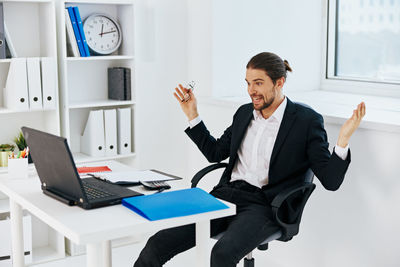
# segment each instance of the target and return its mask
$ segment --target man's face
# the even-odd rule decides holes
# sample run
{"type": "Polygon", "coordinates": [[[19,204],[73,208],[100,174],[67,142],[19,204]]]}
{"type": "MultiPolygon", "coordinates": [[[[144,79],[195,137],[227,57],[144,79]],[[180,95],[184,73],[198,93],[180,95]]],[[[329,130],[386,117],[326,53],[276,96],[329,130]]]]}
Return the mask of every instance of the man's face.
{"type": "Polygon", "coordinates": [[[271,106],[271,105],[279,95],[283,84],[281,79],[278,79],[275,85],[273,83],[271,79],[264,70],[248,68],[246,72],[246,81],[248,85],[248,92],[250,97],[251,97],[254,109],[260,111],[267,108],[271,106]]]}

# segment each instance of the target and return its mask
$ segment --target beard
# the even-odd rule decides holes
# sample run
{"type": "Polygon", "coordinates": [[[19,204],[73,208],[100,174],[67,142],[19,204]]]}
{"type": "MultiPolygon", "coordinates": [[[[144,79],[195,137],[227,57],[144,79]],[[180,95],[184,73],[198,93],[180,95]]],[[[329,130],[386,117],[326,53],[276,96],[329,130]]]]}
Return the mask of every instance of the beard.
{"type": "Polygon", "coordinates": [[[275,100],[275,96],[274,96],[266,101],[265,100],[263,96],[263,103],[260,104],[262,105],[258,105],[254,104],[254,103],[253,101],[253,106],[255,110],[260,111],[267,108],[271,106],[271,105],[274,101],[275,100]]]}

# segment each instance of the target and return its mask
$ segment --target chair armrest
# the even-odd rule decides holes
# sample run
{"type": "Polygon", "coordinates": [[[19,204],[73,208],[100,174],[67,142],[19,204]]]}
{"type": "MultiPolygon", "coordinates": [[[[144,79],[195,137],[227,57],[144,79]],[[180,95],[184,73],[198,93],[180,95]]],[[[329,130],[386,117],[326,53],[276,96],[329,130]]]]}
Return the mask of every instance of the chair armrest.
{"type": "Polygon", "coordinates": [[[192,188],[196,187],[199,182],[202,178],[204,176],[210,172],[220,168],[226,168],[228,165],[228,163],[215,163],[217,164],[213,164],[204,168],[195,174],[191,181],[191,186],[192,188]]]}
{"type": "Polygon", "coordinates": [[[293,186],[283,191],[276,196],[271,203],[274,221],[275,220],[282,228],[283,233],[282,236],[279,240],[285,241],[289,240],[298,233],[303,210],[308,199],[315,188],[315,184],[311,183],[301,183],[303,184],[293,186]],[[279,211],[283,203],[288,200],[288,198],[296,194],[301,191],[302,191],[301,199],[298,206],[296,210],[296,217],[294,222],[283,222],[279,216],[279,211]]]}

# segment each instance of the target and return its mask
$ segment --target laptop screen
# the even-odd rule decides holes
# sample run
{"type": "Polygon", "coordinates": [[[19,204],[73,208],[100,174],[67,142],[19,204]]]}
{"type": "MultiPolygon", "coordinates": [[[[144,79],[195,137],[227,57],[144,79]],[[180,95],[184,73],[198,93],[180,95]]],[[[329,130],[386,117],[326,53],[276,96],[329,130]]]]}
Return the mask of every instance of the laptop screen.
{"type": "Polygon", "coordinates": [[[66,139],[61,137],[26,127],[22,127],[23,133],[30,151],[31,156],[42,184],[42,189],[47,189],[50,191],[58,192],[74,200],[85,199],[82,193],[82,189],[81,182],[66,139]]]}

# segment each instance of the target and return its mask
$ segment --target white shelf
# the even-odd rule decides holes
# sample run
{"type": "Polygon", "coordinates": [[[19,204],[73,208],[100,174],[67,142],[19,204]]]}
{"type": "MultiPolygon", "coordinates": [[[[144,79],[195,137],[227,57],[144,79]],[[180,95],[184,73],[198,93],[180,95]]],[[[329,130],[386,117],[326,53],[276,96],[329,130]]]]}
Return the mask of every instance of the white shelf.
{"type": "Polygon", "coordinates": [[[5,59],[0,59],[0,63],[10,63],[11,61],[11,59],[9,58],[5,59]]]}
{"type": "Polygon", "coordinates": [[[63,258],[66,256],[62,253],[58,251],[53,247],[49,246],[44,246],[46,247],[36,247],[38,248],[33,247],[32,256],[32,260],[34,264],[37,264],[51,261],[63,258]]]}
{"type": "Polygon", "coordinates": [[[66,62],[71,61],[90,61],[94,61],[113,60],[132,60],[135,58],[132,56],[128,56],[118,55],[116,56],[99,56],[81,57],[68,57],[64,60],[68,61],[66,62]]]}
{"type": "Polygon", "coordinates": [[[96,1],[90,0],[73,0],[69,1],[65,1],[65,3],[72,4],[96,4],[113,5],[130,5],[132,4],[132,0],[94,0],[96,1]]]}
{"type": "Polygon", "coordinates": [[[110,160],[116,159],[131,158],[136,156],[136,153],[132,153],[128,154],[113,156],[97,157],[93,157],[83,153],[77,152],[72,154],[74,155],[73,156],[74,160],[77,164],[80,163],[92,162],[110,160]]]}
{"type": "Polygon", "coordinates": [[[72,109],[86,108],[99,107],[118,106],[130,105],[134,105],[135,103],[135,101],[131,100],[130,101],[124,100],[126,101],[110,100],[85,100],[87,101],[78,102],[70,104],[69,108],[72,109]]]}
{"type": "Polygon", "coordinates": [[[56,109],[43,109],[21,110],[8,109],[3,107],[0,107],[0,114],[5,114],[22,113],[41,112],[54,111],[55,113],[56,109]]]}

